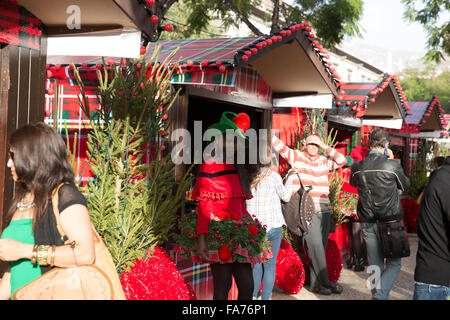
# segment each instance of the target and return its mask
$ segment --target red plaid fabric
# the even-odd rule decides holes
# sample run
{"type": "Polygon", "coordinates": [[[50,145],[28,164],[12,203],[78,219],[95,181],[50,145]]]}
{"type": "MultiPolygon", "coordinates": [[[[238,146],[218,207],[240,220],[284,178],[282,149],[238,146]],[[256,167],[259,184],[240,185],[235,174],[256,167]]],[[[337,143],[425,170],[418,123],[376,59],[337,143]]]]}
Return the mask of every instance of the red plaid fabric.
{"type": "Polygon", "coordinates": [[[33,49],[40,49],[41,45],[41,35],[42,33],[40,21],[24,8],[19,5],[16,0],[2,0],[0,3],[0,43],[4,43],[33,49]]]}

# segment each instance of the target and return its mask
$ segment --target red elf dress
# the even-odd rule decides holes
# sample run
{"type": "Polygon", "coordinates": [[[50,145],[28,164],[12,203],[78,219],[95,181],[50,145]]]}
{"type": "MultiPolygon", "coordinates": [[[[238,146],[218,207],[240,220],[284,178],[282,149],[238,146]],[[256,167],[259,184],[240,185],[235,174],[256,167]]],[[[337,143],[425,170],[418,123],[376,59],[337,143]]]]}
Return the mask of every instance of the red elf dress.
{"type": "Polygon", "coordinates": [[[258,220],[252,219],[245,206],[245,200],[253,197],[243,192],[239,178],[238,171],[234,165],[225,163],[219,164],[209,160],[201,165],[192,194],[192,199],[200,201],[195,212],[181,216],[178,224],[181,232],[178,238],[178,248],[183,254],[192,256],[193,261],[200,262],[199,258],[195,253],[198,234],[205,234],[205,239],[208,250],[209,263],[229,263],[234,262],[261,263],[271,258],[270,244],[267,240],[266,231],[258,220]]]}

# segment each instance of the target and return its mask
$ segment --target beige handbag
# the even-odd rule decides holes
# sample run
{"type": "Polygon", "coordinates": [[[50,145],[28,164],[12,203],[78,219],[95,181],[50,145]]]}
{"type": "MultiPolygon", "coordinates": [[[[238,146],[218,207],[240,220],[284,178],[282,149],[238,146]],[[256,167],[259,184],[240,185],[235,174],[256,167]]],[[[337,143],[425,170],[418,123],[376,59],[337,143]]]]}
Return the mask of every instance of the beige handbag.
{"type": "MultiPolygon", "coordinates": [[[[114,264],[111,255],[106,246],[92,225],[92,229],[95,245],[95,261],[92,265],[65,267],[56,267],[24,286],[14,292],[13,297],[14,300],[125,300],[125,296],[114,264]]],[[[65,238],[65,233],[61,226],[58,205],[58,191],[62,184],[54,190],[52,197],[52,203],[53,209],[56,219],[57,227],[62,239],[65,238]]],[[[74,250],[74,244],[67,240],[64,244],[70,244],[74,250]]],[[[75,252],[73,250],[75,260],[76,262],[75,252]]]]}

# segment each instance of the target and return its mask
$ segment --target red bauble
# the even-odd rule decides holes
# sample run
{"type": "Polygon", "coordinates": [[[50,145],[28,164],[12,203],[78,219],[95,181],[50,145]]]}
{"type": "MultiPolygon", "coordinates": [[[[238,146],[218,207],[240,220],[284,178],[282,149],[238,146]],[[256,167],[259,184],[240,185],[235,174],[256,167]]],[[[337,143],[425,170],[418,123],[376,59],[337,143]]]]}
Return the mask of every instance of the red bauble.
{"type": "Polygon", "coordinates": [[[268,39],[266,40],[265,40],[268,45],[271,45],[273,41],[271,40],[273,39],[268,39]]]}
{"type": "Polygon", "coordinates": [[[203,60],[201,64],[203,68],[204,67],[207,67],[209,63],[208,64],[208,60],[204,59],[206,60],[203,60]]]}
{"type": "Polygon", "coordinates": [[[164,30],[167,32],[171,32],[173,30],[173,26],[169,23],[164,26],[164,30]]]}
{"type": "Polygon", "coordinates": [[[222,64],[222,62],[220,61],[216,61],[215,65],[216,63],[216,66],[220,67],[222,64]]]}
{"type": "Polygon", "coordinates": [[[108,59],[107,64],[110,66],[114,64],[113,60],[109,60],[108,59]]]}
{"type": "Polygon", "coordinates": [[[145,48],[147,47],[141,46],[140,51],[140,55],[142,55],[146,54],[147,49],[145,48]]]}
{"type": "Polygon", "coordinates": [[[315,37],[315,35],[311,33],[311,35],[310,33],[308,37],[311,39],[314,39],[315,37]]]}
{"type": "Polygon", "coordinates": [[[256,54],[258,50],[256,49],[258,48],[251,48],[251,50],[252,54],[256,54]]]}
{"type": "Polygon", "coordinates": [[[226,71],[226,67],[222,65],[219,67],[219,71],[223,73],[224,72],[226,71]]]}
{"type": "Polygon", "coordinates": [[[51,71],[49,69],[46,74],[47,78],[51,78],[53,75],[51,71]]]}
{"type": "Polygon", "coordinates": [[[54,94],[54,90],[51,88],[50,87],[47,91],[48,96],[49,95],[53,95],[54,94]]]}
{"type": "Polygon", "coordinates": [[[341,102],[339,101],[337,102],[336,103],[337,106],[341,106],[341,102]]]}
{"type": "Polygon", "coordinates": [[[375,101],[375,98],[371,98],[370,101],[372,103],[376,102],[375,101]]]}
{"type": "Polygon", "coordinates": [[[56,69],[54,70],[58,70],[62,67],[61,66],[60,64],[55,64],[54,68],[56,69]]]}
{"type": "Polygon", "coordinates": [[[281,36],[286,36],[286,30],[281,30],[280,33],[281,36]]]}
{"type": "Polygon", "coordinates": [[[253,53],[249,50],[246,50],[244,53],[244,55],[249,56],[253,55],[251,54],[253,53]]]}
{"type": "Polygon", "coordinates": [[[121,274],[120,279],[125,295],[128,300],[196,300],[195,294],[190,285],[186,283],[174,262],[172,261],[167,252],[156,246],[153,255],[142,259],[136,260],[130,270],[121,274]]]}
{"type": "Polygon", "coordinates": [[[168,119],[168,115],[166,114],[165,113],[162,117],[163,120],[167,120],[168,119]]]}
{"type": "Polygon", "coordinates": [[[154,5],[155,4],[155,0],[146,0],[146,5],[150,7],[154,5]]]}
{"type": "Polygon", "coordinates": [[[286,36],[290,36],[292,33],[292,31],[290,30],[286,30],[286,36]]]}
{"type": "Polygon", "coordinates": [[[230,259],[231,255],[231,251],[228,246],[224,244],[219,250],[219,257],[222,261],[226,261],[230,259]]]}
{"type": "Polygon", "coordinates": [[[102,65],[100,64],[96,64],[96,69],[98,70],[102,69],[102,65]]]}
{"type": "Polygon", "coordinates": [[[157,15],[152,15],[150,18],[151,23],[156,24],[158,23],[159,19],[157,15]]]}
{"type": "Polygon", "coordinates": [[[187,66],[192,67],[194,64],[195,63],[191,60],[188,60],[187,62],[187,66]]]}
{"type": "Polygon", "coordinates": [[[87,63],[81,63],[81,67],[83,68],[87,68],[87,63]]]}
{"type": "Polygon", "coordinates": [[[278,254],[276,264],[276,274],[275,285],[284,291],[289,294],[296,294],[300,292],[303,286],[305,279],[305,274],[303,266],[301,260],[297,254],[289,244],[286,240],[282,239],[280,248],[278,254]]]}
{"type": "Polygon", "coordinates": [[[248,61],[248,56],[247,55],[243,55],[242,58],[243,61],[248,61]]]}

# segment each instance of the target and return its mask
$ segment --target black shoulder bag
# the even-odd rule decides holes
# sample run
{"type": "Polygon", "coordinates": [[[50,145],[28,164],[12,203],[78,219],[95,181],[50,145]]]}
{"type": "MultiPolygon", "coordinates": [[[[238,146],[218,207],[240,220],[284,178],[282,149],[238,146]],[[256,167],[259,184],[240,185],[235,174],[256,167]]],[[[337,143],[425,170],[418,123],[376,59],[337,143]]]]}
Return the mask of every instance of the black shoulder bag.
{"type": "Polygon", "coordinates": [[[297,172],[295,172],[300,182],[301,187],[291,198],[289,202],[282,202],[282,211],[287,227],[291,232],[300,237],[308,232],[311,226],[313,216],[315,212],[315,208],[314,203],[312,198],[309,194],[313,186],[304,187],[301,181],[300,177],[297,172]]]}
{"type": "MultiPolygon", "coordinates": [[[[397,258],[408,257],[410,254],[410,249],[408,240],[405,228],[402,219],[387,221],[381,220],[379,215],[374,210],[374,214],[377,220],[378,234],[384,258],[397,258]]],[[[373,205],[373,200],[370,189],[368,187],[366,178],[365,174],[362,169],[360,172],[362,184],[363,184],[368,196],[369,204],[373,205]]]]}

